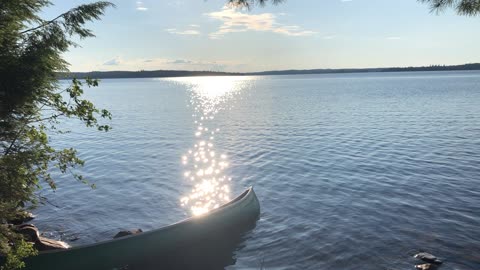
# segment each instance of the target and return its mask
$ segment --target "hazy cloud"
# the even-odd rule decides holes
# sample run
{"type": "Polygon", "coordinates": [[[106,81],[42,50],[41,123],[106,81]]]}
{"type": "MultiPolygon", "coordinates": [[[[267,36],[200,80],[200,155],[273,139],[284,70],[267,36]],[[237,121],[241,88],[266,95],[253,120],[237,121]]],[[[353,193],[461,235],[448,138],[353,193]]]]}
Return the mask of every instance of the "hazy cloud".
{"type": "Polygon", "coordinates": [[[116,58],[109,60],[103,63],[103,65],[111,66],[115,66],[120,64],[120,60],[116,58]]]}
{"type": "Polygon", "coordinates": [[[183,35],[200,35],[201,33],[200,31],[193,29],[182,30],[178,30],[175,28],[169,28],[171,29],[166,29],[164,30],[172,34],[183,35]]]}
{"type": "Polygon", "coordinates": [[[137,1],[136,4],[136,10],[141,11],[147,11],[148,9],[149,8],[145,7],[143,2],[141,1],[137,1]]]}
{"type": "Polygon", "coordinates": [[[334,35],[326,35],[328,36],[323,36],[323,39],[330,40],[330,39],[334,39],[337,37],[334,35]]]}
{"type": "Polygon", "coordinates": [[[389,37],[386,39],[391,40],[399,40],[402,38],[398,36],[391,36],[393,37],[389,37]]]}
{"type": "Polygon", "coordinates": [[[105,62],[95,63],[93,62],[88,64],[88,70],[98,70],[102,71],[121,70],[137,71],[138,70],[200,70],[223,71],[230,68],[235,69],[239,64],[238,62],[218,60],[216,61],[201,60],[181,59],[155,58],[123,58],[118,56],[105,62]]]}
{"type": "Polygon", "coordinates": [[[210,38],[219,38],[228,33],[252,31],[272,32],[289,36],[307,36],[315,34],[317,32],[302,29],[302,28],[296,25],[285,25],[276,21],[276,16],[272,13],[250,14],[244,13],[240,10],[228,7],[224,7],[221,11],[206,13],[205,15],[212,19],[223,21],[222,24],[217,31],[210,34],[210,38]]]}
{"type": "Polygon", "coordinates": [[[193,63],[192,61],[188,60],[180,59],[175,60],[168,63],[172,64],[188,64],[193,63]]]}

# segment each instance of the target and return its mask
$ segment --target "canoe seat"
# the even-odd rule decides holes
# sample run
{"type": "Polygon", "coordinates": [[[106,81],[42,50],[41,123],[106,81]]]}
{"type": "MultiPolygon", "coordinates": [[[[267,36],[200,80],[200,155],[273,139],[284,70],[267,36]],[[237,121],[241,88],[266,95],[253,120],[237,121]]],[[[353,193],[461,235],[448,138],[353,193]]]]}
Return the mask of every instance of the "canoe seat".
{"type": "Polygon", "coordinates": [[[140,229],[134,229],[136,230],[131,230],[121,231],[118,233],[113,237],[114,239],[117,238],[123,237],[131,235],[138,234],[144,232],[140,229]]]}

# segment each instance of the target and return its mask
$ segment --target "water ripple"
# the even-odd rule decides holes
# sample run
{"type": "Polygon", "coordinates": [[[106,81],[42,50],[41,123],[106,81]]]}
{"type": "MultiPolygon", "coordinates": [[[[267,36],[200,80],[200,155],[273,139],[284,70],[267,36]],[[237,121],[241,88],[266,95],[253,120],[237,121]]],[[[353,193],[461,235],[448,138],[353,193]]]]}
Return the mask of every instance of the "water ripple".
{"type": "Polygon", "coordinates": [[[253,185],[262,205],[261,217],[244,248],[238,251],[233,269],[258,269],[262,261],[266,269],[411,269],[415,261],[411,256],[417,250],[427,250],[445,259],[445,269],[480,269],[480,235],[478,231],[480,224],[480,90],[480,74],[475,73],[429,73],[259,77],[252,79],[187,79],[188,83],[180,83],[170,80],[104,80],[98,92],[87,93],[97,103],[111,109],[114,115],[113,131],[102,135],[70,123],[72,133],[52,138],[54,144],[78,148],[82,157],[88,161],[83,173],[99,187],[96,191],[60,175],[59,190],[54,194],[43,191],[57,207],[46,205],[38,209],[36,223],[46,232],[57,232],[59,238],[81,237],[74,245],[109,239],[119,230],[139,227],[148,230],[177,221],[189,215],[188,209],[180,206],[180,198],[192,193],[193,185],[186,180],[182,156],[186,155],[204,140],[207,145],[211,134],[194,136],[200,126],[211,131],[219,129],[209,149],[219,155],[226,154],[229,163],[220,174],[233,179],[227,183],[233,195],[239,193],[247,186],[253,185]]]}

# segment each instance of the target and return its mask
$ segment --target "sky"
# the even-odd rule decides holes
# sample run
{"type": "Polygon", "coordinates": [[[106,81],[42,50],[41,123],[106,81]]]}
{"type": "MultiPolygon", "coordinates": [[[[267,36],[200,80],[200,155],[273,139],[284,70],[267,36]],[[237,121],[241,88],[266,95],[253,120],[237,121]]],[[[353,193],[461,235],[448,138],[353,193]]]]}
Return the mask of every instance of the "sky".
{"type": "MultiPolygon", "coordinates": [[[[117,8],[109,8],[102,20],[87,24],[97,37],[77,41],[82,47],[73,48],[64,55],[72,71],[147,70],[169,69],[174,70],[199,70],[241,72],[292,69],[337,68],[355,68],[457,64],[480,62],[480,34],[480,17],[466,17],[457,15],[451,10],[437,14],[431,12],[428,6],[415,0],[290,0],[278,5],[257,6],[250,10],[235,9],[225,6],[227,0],[112,0],[117,8]]],[[[87,0],[52,0],[53,5],[45,9],[41,15],[46,19],[50,19],[67,10],[83,3],[94,2],[87,0]]]]}

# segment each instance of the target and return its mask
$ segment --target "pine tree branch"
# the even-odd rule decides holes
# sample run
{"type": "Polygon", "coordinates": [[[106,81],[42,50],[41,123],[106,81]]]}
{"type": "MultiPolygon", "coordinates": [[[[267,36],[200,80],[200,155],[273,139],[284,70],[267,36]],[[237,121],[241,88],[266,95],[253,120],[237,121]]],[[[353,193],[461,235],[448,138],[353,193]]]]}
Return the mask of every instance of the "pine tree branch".
{"type": "Polygon", "coordinates": [[[64,13],[49,21],[47,21],[44,23],[36,27],[22,31],[20,34],[21,35],[25,34],[29,32],[35,31],[42,28],[47,26],[52,23],[53,23],[59,19],[62,18],[68,14],[74,11],[72,10],[69,11],[64,13]]]}

